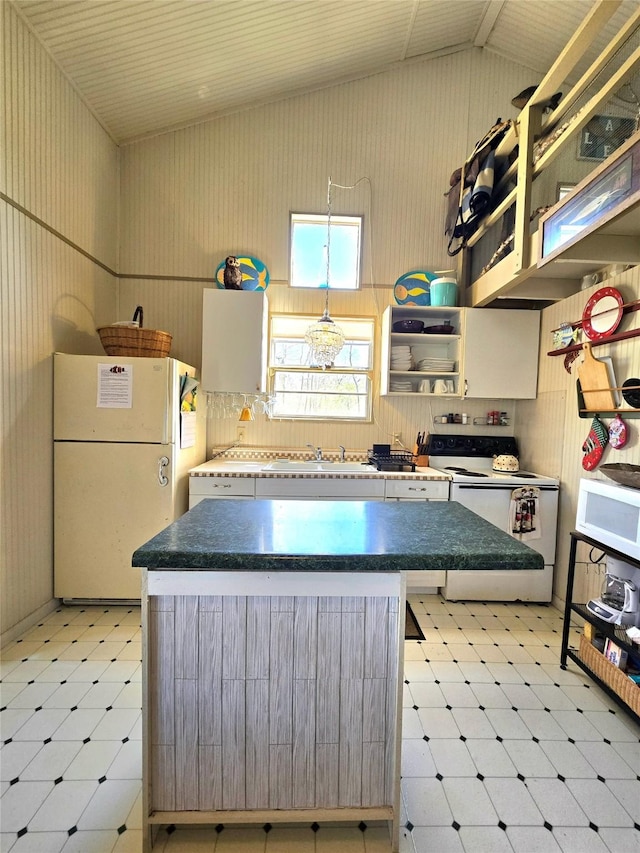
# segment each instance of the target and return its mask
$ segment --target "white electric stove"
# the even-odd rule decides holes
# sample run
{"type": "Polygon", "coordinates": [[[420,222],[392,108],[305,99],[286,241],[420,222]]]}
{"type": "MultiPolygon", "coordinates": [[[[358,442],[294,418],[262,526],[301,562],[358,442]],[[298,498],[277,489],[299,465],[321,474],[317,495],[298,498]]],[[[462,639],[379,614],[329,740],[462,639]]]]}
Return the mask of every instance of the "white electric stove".
{"type": "Polygon", "coordinates": [[[449,475],[451,479],[449,499],[457,501],[506,532],[543,554],[545,566],[543,570],[467,571],[448,570],[443,597],[454,600],[523,601],[550,602],[552,597],[555,558],[559,480],[527,471],[497,472],[492,470],[493,457],[506,454],[518,457],[517,441],[512,437],[505,437],[431,434],[427,449],[431,467],[449,475]]]}

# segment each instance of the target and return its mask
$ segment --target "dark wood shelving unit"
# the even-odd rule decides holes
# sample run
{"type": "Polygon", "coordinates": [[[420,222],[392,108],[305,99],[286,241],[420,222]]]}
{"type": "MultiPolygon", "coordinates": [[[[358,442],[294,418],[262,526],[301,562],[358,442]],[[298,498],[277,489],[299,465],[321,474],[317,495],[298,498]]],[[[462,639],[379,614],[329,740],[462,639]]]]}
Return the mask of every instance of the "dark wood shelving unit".
{"type": "MultiPolygon", "coordinates": [[[[609,556],[615,557],[640,568],[640,562],[585,535],[572,530],[570,551],[561,648],[561,668],[566,668],[568,659],[574,662],[629,714],[636,722],[640,723],[640,714],[627,704],[611,684],[598,676],[581,657],[578,649],[569,647],[569,636],[571,616],[574,613],[595,627],[600,634],[612,640],[624,650],[632,653],[636,656],[640,656],[640,647],[630,641],[624,628],[604,621],[594,616],[583,604],[573,603],[573,588],[575,575],[576,555],[578,542],[583,542],[609,556]]],[[[640,697],[640,685],[635,687],[639,692],[640,697]]]]}

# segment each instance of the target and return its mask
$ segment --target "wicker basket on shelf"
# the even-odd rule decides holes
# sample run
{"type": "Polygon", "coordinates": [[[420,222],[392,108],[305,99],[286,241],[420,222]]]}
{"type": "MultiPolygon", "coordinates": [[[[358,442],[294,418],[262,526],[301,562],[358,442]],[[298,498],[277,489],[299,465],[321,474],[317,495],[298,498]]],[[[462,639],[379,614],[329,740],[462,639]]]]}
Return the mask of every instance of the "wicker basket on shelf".
{"type": "Polygon", "coordinates": [[[98,327],[97,331],[106,354],[112,356],[141,357],[165,357],[169,355],[173,336],[168,332],[143,328],[143,308],[139,305],[134,312],[133,319],[130,324],[120,324],[98,327]]]}
{"type": "Polygon", "coordinates": [[[640,714],[640,687],[636,684],[620,669],[595,648],[583,634],[580,639],[579,657],[586,664],[589,669],[613,690],[636,714],[640,714]]]}

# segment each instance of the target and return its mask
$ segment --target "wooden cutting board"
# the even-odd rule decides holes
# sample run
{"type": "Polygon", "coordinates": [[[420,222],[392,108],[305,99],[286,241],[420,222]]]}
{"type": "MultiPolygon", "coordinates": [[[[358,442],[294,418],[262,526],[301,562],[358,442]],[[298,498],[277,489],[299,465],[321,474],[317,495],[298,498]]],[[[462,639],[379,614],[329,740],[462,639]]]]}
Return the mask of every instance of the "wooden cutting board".
{"type": "Polygon", "coordinates": [[[613,394],[606,364],[594,358],[591,349],[591,343],[583,343],[583,351],[584,359],[578,368],[578,374],[586,409],[593,411],[610,411],[616,408],[613,394]]]}

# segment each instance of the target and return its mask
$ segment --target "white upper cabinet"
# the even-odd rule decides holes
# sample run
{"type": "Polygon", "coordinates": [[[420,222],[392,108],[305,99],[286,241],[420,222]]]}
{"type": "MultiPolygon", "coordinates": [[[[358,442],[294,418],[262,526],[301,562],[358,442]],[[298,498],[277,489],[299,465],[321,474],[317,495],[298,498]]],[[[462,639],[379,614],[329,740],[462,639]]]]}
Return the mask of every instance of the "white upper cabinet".
{"type": "Polygon", "coordinates": [[[465,396],[469,398],[486,398],[531,399],[536,398],[539,341],[540,311],[528,310],[466,308],[465,314],[464,359],[464,376],[465,396]]]}
{"type": "Polygon", "coordinates": [[[235,392],[251,394],[266,391],[267,343],[268,335],[268,303],[265,291],[242,291],[208,288],[203,291],[202,355],[201,386],[204,391],[235,392]]]}
{"type": "Polygon", "coordinates": [[[539,340],[540,312],[536,310],[523,310],[478,308],[398,306],[391,305],[383,313],[381,349],[381,394],[394,396],[419,395],[497,399],[531,399],[536,398],[539,340]],[[405,323],[405,330],[400,329],[402,321],[419,321],[430,332],[410,331],[411,323],[405,323]]]}

